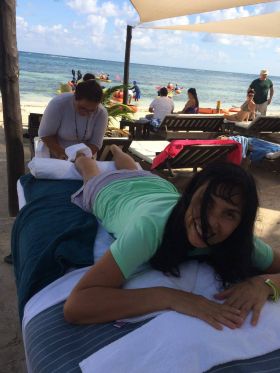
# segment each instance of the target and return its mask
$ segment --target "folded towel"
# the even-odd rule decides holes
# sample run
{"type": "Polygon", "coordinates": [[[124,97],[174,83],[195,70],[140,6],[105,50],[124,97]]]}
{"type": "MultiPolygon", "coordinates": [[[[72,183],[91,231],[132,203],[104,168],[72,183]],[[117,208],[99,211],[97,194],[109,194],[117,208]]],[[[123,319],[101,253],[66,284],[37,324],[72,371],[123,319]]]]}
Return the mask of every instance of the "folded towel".
{"type": "Polygon", "coordinates": [[[66,148],[65,151],[66,155],[68,156],[68,160],[71,161],[75,161],[77,153],[78,152],[83,153],[86,157],[91,158],[92,158],[92,152],[90,148],[83,143],[78,143],[80,144],[75,144],[66,148]]]}
{"type": "MultiPolygon", "coordinates": [[[[38,179],[55,179],[62,180],[60,179],[82,180],[82,178],[80,174],[77,170],[73,162],[63,160],[48,158],[39,158],[35,157],[27,164],[30,171],[33,176],[38,179]]],[[[106,171],[115,170],[115,163],[112,161],[97,161],[97,164],[101,172],[106,171]]]]}
{"type": "Polygon", "coordinates": [[[28,163],[28,167],[31,173],[35,178],[40,179],[62,179],[83,180],[80,174],[77,170],[75,166],[72,162],[63,160],[48,158],[39,158],[35,157],[28,163]]]}
{"type": "MultiPolygon", "coordinates": [[[[250,325],[250,316],[241,328],[233,330],[225,327],[222,331],[218,331],[201,320],[171,311],[158,316],[145,325],[103,348],[84,360],[79,364],[83,373],[101,373],[105,372],[124,373],[138,373],[147,372],[158,373],[183,372],[202,373],[214,366],[235,360],[253,358],[280,348],[280,326],[279,319],[280,303],[267,302],[264,307],[258,325],[254,327],[250,325]]],[[[199,265],[193,292],[206,296],[210,299],[217,290],[218,283],[213,269],[204,263],[199,265]]],[[[183,271],[191,268],[183,266],[183,271]]],[[[137,287],[141,286],[140,282],[137,287]]]]}

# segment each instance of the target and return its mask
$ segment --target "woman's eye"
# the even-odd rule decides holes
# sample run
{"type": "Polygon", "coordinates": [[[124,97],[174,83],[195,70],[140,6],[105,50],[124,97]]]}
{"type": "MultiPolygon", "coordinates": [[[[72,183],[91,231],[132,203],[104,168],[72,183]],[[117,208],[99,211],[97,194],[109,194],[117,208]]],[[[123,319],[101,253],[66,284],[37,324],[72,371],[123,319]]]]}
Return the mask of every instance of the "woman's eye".
{"type": "Polygon", "coordinates": [[[226,211],[225,214],[228,219],[235,220],[237,217],[236,213],[235,213],[231,211],[226,211]]]}

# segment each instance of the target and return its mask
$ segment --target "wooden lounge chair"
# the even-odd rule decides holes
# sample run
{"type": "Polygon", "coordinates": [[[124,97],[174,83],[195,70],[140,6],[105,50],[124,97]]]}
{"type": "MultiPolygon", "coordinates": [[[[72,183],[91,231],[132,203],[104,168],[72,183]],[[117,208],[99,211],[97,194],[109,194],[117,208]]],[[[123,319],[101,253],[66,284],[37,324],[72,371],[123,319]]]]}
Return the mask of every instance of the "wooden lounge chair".
{"type": "MultiPolygon", "coordinates": [[[[104,161],[108,161],[112,160],[112,154],[110,151],[110,145],[114,144],[118,145],[125,153],[127,151],[132,141],[132,140],[128,138],[114,137],[103,138],[103,143],[102,148],[98,151],[97,156],[97,160],[104,161]]],[[[36,138],[38,138],[38,131],[42,115],[43,114],[31,113],[28,120],[28,133],[29,137],[30,145],[31,158],[33,158],[35,154],[35,148],[36,138]]]]}
{"type": "Polygon", "coordinates": [[[200,115],[198,114],[170,114],[165,117],[156,133],[150,131],[149,125],[146,119],[129,122],[125,121],[121,121],[121,128],[128,126],[132,138],[137,140],[144,139],[149,139],[153,140],[164,139],[170,140],[173,139],[212,139],[224,133],[224,128],[223,115],[219,114],[200,115]]]}
{"type": "Polygon", "coordinates": [[[159,132],[160,136],[168,140],[173,139],[212,139],[224,133],[224,129],[223,116],[219,114],[208,115],[190,114],[170,114],[165,117],[161,124],[159,128],[159,132]]]}
{"type": "Polygon", "coordinates": [[[38,138],[38,131],[41,119],[42,119],[43,114],[34,113],[30,113],[28,119],[28,132],[27,132],[29,140],[29,144],[31,156],[31,158],[33,158],[35,154],[34,147],[35,149],[34,140],[37,136],[38,138]]]}
{"type": "MultiPolygon", "coordinates": [[[[208,164],[215,161],[221,161],[226,159],[227,155],[235,149],[237,145],[233,144],[229,144],[207,145],[202,144],[198,145],[186,145],[180,153],[176,156],[174,158],[168,157],[165,162],[158,166],[155,170],[168,170],[170,176],[174,176],[173,169],[181,169],[192,168],[195,172],[198,167],[203,167],[208,164]]],[[[154,159],[169,143],[168,141],[133,141],[129,149],[129,150],[137,160],[141,160],[151,167],[154,159]]],[[[149,167],[143,167],[147,169],[149,167]]]]}
{"type": "Polygon", "coordinates": [[[280,134],[280,116],[261,116],[256,118],[250,122],[228,122],[226,126],[227,126],[230,132],[241,134],[246,136],[263,137],[267,137],[267,135],[271,135],[280,134]]]}
{"type": "Polygon", "coordinates": [[[114,144],[118,146],[122,149],[123,152],[127,152],[133,140],[129,138],[113,137],[109,138],[104,138],[102,148],[98,151],[97,156],[97,160],[102,161],[110,161],[113,159],[113,155],[110,151],[110,147],[113,143],[114,144]]]}

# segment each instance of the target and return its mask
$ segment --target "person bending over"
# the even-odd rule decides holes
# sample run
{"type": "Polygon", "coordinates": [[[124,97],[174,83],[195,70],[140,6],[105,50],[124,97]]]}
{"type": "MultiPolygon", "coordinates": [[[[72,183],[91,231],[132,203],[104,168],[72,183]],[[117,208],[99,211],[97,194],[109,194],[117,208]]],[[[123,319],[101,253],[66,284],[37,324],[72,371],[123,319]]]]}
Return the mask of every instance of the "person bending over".
{"type": "Polygon", "coordinates": [[[256,325],[262,306],[275,291],[264,281],[270,279],[280,288],[280,275],[276,274],[280,269],[280,256],[272,248],[253,236],[253,231],[258,205],[256,186],[253,177],[240,167],[232,164],[222,163],[209,165],[203,170],[195,174],[181,196],[171,183],[149,172],[138,169],[133,159],[114,145],[111,147],[117,171],[100,173],[96,162],[81,155],[74,163],[84,179],[84,187],[74,195],[72,201],[97,217],[105,228],[117,238],[104,255],[81,279],[71,293],[64,306],[64,317],[68,322],[81,324],[102,323],[162,310],[172,310],[201,319],[218,329],[222,329],[223,325],[233,329],[241,326],[249,312],[253,310],[252,325],[256,325]],[[189,292],[162,287],[156,287],[141,289],[122,289],[123,282],[136,272],[138,267],[144,263],[149,263],[156,269],[173,276],[179,276],[179,264],[202,255],[213,266],[224,285],[229,283],[233,285],[215,296],[219,299],[225,303],[219,303],[189,292]]]}
{"type": "Polygon", "coordinates": [[[100,85],[94,80],[91,79],[78,84],[74,93],[65,93],[57,96],[50,101],[43,115],[39,129],[39,136],[48,148],[52,157],[60,159],[67,159],[65,152],[66,147],[79,143],[85,143],[91,150],[94,155],[101,147],[108,122],[108,115],[107,111],[101,103],[103,94],[100,85]]]}

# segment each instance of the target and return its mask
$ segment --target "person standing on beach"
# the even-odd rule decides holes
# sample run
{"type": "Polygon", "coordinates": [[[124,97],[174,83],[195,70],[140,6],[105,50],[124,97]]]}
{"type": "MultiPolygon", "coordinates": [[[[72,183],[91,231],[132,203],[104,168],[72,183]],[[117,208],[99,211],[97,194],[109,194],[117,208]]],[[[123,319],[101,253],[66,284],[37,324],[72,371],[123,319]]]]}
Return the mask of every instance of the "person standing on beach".
{"type": "Polygon", "coordinates": [[[265,116],[267,111],[267,106],[271,103],[274,92],[273,84],[272,82],[268,77],[268,70],[263,68],[260,72],[260,74],[259,78],[254,80],[250,85],[249,87],[250,89],[254,89],[255,92],[254,101],[256,105],[256,112],[258,112],[262,115],[265,116]],[[268,99],[268,91],[270,95],[268,99]]]}
{"type": "Polygon", "coordinates": [[[43,115],[39,129],[39,136],[50,152],[51,157],[59,159],[67,159],[65,152],[65,148],[71,145],[82,143],[86,144],[91,150],[93,155],[102,147],[103,139],[108,123],[108,115],[107,111],[101,103],[103,95],[102,88],[93,78],[79,83],[76,88],[75,93],[64,93],[53,98],[49,103],[43,115]]]}
{"type": "Polygon", "coordinates": [[[139,87],[136,81],[133,81],[133,87],[131,89],[134,93],[134,97],[135,101],[139,101],[139,100],[141,96],[141,92],[139,87]]]}

